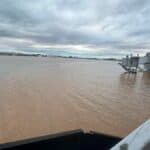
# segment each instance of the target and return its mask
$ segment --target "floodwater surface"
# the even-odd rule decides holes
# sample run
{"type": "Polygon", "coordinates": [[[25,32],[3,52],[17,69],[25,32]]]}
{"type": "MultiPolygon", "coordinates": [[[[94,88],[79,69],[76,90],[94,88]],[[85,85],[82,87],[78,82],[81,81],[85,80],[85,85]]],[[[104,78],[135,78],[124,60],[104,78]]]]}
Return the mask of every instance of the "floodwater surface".
{"type": "Polygon", "coordinates": [[[117,136],[125,136],[139,125],[150,117],[150,73],[127,74],[116,62],[110,61],[75,59],[53,58],[44,57],[0,56],[0,143],[19,140],[37,136],[56,133],[64,131],[82,128],[86,131],[90,131],[91,130],[117,136]]]}

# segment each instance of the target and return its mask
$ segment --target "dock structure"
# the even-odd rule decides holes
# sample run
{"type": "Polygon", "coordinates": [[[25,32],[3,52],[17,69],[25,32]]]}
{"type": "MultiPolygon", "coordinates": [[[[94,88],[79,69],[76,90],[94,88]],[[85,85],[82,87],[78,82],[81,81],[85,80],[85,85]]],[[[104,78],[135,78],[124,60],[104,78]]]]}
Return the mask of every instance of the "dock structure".
{"type": "Polygon", "coordinates": [[[131,55],[130,58],[127,54],[126,58],[123,58],[119,63],[123,68],[125,70],[130,73],[135,73],[139,71],[139,70],[142,71],[150,71],[150,52],[148,53],[143,57],[139,57],[139,55],[135,56],[131,55]],[[141,67],[142,66],[144,67],[141,67]]]}
{"type": "Polygon", "coordinates": [[[127,72],[136,73],[138,68],[139,62],[139,56],[132,56],[131,54],[130,58],[127,54],[126,58],[123,58],[119,64],[124,68],[127,72]]]}
{"type": "Polygon", "coordinates": [[[144,71],[150,71],[150,52],[146,54],[146,56],[140,58],[139,63],[140,64],[142,64],[144,68],[144,71]]]}

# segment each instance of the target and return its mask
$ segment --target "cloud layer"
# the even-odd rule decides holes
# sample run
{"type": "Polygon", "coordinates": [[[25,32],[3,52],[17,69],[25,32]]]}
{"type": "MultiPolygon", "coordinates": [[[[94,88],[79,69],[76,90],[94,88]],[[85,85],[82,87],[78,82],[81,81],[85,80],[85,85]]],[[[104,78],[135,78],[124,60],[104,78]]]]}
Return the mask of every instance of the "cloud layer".
{"type": "Polygon", "coordinates": [[[85,0],[1,0],[0,5],[0,51],[15,50],[30,52],[42,52],[51,53],[52,51],[57,53],[62,52],[70,54],[71,52],[76,53],[85,54],[97,56],[122,56],[129,53],[137,53],[144,54],[150,50],[150,1],[148,0],[109,0],[91,0],[93,1],[85,0]]]}

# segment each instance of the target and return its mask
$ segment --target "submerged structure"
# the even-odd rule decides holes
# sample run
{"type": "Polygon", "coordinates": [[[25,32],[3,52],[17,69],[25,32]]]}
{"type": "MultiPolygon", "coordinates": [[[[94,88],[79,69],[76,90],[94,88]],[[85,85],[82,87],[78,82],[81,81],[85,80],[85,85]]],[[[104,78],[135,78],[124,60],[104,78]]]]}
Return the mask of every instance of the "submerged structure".
{"type": "Polygon", "coordinates": [[[148,53],[143,57],[139,57],[139,55],[135,56],[132,56],[131,54],[130,58],[127,54],[126,58],[123,58],[119,64],[128,72],[135,73],[140,70],[141,71],[150,71],[150,52],[148,53]]]}

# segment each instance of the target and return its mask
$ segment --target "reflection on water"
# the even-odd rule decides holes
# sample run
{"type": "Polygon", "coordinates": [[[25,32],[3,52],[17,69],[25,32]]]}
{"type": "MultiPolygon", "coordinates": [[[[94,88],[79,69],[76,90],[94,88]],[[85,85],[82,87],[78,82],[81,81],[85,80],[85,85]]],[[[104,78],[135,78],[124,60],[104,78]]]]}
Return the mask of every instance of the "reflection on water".
{"type": "Polygon", "coordinates": [[[16,57],[2,56],[0,58],[0,137],[0,143],[37,136],[73,129],[82,128],[87,131],[92,130],[118,136],[124,136],[139,125],[141,123],[149,118],[150,114],[150,74],[148,73],[128,74],[124,73],[120,66],[116,62],[89,60],[53,58],[16,57]]]}
{"type": "Polygon", "coordinates": [[[150,72],[144,72],[142,78],[142,79],[144,83],[144,84],[149,85],[150,83],[150,72]]]}
{"type": "Polygon", "coordinates": [[[122,84],[128,84],[129,82],[133,84],[136,84],[136,82],[138,79],[137,78],[137,74],[128,73],[124,72],[126,73],[122,73],[120,76],[120,82],[122,82],[122,84]]]}

